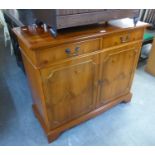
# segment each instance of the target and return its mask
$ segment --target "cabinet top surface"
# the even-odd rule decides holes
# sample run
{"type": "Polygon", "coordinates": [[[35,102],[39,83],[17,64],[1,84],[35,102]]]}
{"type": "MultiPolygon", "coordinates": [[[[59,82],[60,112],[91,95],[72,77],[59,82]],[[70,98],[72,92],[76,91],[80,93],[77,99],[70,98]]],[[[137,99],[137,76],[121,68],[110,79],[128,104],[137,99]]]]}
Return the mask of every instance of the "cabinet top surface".
{"type": "Polygon", "coordinates": [[[125,19],[109,21],[107,25],[103,24],[94,25],[78,27],[74,28],[67,29],[59,31],[58,30],[58,34],[56,38],[52,37],[50,33],[43,30],[43,28],[37,28],[33,26],[29,27],[22,27],[14,28],[13,30],[19,40],[23,43],[29,48],[31,49],[35,49],[44,47],[49,46],[55,46],[59,44],[67,43],[76,41],[80,41],[86,39],[103,36],[109,34],[117,32],[122,31],[125,29],[127,29],[131,30],[137,28],[143,27],[147,27],[149,24],[142,22],[138,21],[138,23],[134,27],[133,19],[125,18],[125,19]]]}

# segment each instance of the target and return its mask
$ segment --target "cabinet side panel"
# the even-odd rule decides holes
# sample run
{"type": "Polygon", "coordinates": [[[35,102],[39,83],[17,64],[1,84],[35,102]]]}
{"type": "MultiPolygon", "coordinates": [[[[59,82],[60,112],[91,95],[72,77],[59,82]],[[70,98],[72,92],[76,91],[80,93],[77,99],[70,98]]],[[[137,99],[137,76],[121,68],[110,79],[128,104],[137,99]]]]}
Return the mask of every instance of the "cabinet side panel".
{"type": "Polygon", "coordinates": [[[32,51],[28,48],[19,40],[18,41],[18,42],[20,46],[19,48],[22,54],[23,52],[24,56],[25,54],[26,56],[30,61],[33,65],[36,65],[36,57],[33,51],[32,51]]]}
{"type": "Polygon", "coordinates": [[[44,98],[44,96],[42,88],[42,83],[40,78],[40,74],[39,70],[33,67],[31,63],[30,63],[28,58],[22,53],[22,56],[26,72],[27,77],[31,92],[33,100],[34,103],[33,103],[37,109],[37,110],[44,121],[44,123],[45,123],[47,127],[48,125],[48,119],[46,114],[46,110],[44,104],[45,106],[44,101],[45,103],[44,98]]]}

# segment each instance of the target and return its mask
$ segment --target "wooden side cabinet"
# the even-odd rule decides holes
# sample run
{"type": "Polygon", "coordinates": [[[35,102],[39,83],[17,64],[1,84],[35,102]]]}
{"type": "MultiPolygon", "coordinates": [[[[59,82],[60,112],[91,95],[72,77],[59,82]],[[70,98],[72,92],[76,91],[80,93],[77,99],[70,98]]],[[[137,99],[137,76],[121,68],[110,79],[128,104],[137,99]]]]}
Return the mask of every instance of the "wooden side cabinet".
{"type": "Polygon", "coordinates": [[[61,132],[95,116],[121,102],[130,102],[132,94],[131,96],[130,90],[139,55],[144,31],[147,24],[140,22],[135,27],[132,21],[128,20],[120,20],[110,23],[107,25],[90,26],[83,28],[70,30],[65,32],[60,32],[56,38],[52,38],[51,35],[40,28],[29,27],[15,28],[14,32],[17,36],[22,53],[23,60],[31,90],[34,103],[33,106],[34,111],[42,126],[50,142],[56,139],[61,132]]]}

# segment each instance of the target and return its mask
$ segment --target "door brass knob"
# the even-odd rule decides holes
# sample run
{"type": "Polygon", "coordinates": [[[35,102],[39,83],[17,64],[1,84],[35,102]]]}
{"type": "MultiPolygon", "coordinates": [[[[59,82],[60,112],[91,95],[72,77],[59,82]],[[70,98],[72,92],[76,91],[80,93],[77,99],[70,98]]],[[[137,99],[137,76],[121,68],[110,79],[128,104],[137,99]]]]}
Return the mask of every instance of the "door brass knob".
{"type": "Polygon", "coordinates": [[[120,37],[121,43],[125,43],[129,41],[129,35],[125,35],[127,36],[122,36],[120,37]]]}

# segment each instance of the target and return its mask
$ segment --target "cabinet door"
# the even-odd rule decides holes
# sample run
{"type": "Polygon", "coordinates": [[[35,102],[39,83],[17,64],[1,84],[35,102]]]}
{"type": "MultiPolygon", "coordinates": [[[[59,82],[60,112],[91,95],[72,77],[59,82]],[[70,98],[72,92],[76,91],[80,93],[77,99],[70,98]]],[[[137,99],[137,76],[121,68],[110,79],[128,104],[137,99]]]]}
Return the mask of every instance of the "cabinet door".
{"type": "Polygon", "coordinates": [[[98,105],[103,105],[107,103],[107,102],[116,98],[129,92],[130,90],[131,84],[138,59],[140,46],[142,44],[130,44],[132,45],[121,47],[122,48],[117,48],[110,50],[104,51],[100,53],[100,74],[99,85],[100,89],[99,94],[98,105]]]}
{"type": "Polygon", "coordinates": [[[98,70],[97,59],[98,55],[88,57],[75,60],[75,59],[69,62],[64,63],[41,71],[46,101],[47,111],[48,119],[49,117],[50,127],[52,128],[56,127],[79,116],[89,112],[90,111],[94,108],[95,108],[97,85],[96,85],[98,70]]]}

